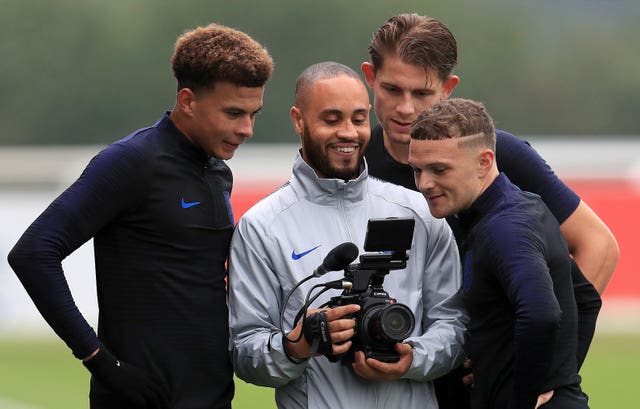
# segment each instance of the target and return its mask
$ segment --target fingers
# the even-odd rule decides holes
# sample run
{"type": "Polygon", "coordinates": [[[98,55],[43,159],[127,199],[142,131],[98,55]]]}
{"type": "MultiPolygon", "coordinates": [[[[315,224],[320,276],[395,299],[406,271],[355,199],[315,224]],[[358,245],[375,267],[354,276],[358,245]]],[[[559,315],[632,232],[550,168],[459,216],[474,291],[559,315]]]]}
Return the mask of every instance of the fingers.
{"type": "Polygon", "coordinates": [[[340,306],[324,310],[327,316],[327,320],[331,321],[339,319],[351,314],[354,314],[360,310],[360,306],[357,304],[347,304],[349,305],[340,306]]]}
{"type": "Polygon", "coordinates": [[[474,376],[472,372],[471,373],[472,367],[472,362],[470,359],[466,359],[463,363],[463,367],[468,371],[465,371],[466,374],[462,377],[462,383],[467,386],[472,387],[473,387],[474,383],[474,376]]]}
{"type": "Polygon", "coordinates": [[[394,363],[387,363],[371,358],[366,359],[364,352],[358,350],[355,354],[355,359],[352,366],[355,373],[360,377],[371,380],[393,380],[398,379],[410,370],[413,357],[413,348],[408,344],[397,343],[395,348],[399,355],[399,360],[394,363]]]}
{"type": "Polygon", "coordinates": [[[536,409],[548,402],[552,397],[555,391],[551,390],[543,393],[539,395],[535,408],[536,409]]]}
{"type": "MultiPolygon", "coordinates": [[[[324,310],[329,324],[329,328],[331,335],[331,340],[334,345],[333,350],[334,354],[339,354],[348,350],[348,347],[345,348],[346,342],[350,340],[355,334],[355,320],[349,316],[360,310],[360,305],[355,304],[346,305],[324,310]],[[341,345],[336,345],[336,343],[341,343],[341,345]]],[[[352,342],[348,342],[349,346],[352,342]]]]}

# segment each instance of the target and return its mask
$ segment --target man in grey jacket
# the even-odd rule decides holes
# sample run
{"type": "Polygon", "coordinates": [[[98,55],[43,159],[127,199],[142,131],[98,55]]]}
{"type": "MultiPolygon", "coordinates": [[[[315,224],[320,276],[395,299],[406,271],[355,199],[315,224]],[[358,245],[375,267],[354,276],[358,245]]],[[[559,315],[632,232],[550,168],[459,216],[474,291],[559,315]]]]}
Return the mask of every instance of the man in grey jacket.
{"type": "MultiPolygon", "coordinates": [[[[279,408],[437,408],[431,380],[458,366],[463,358],[462,346],[467,318],[460,300],[461,275],[457,248],[447,223],[431,216],[419,193],[369,177],[363,155],[370,138],[369,101],[366,87],[356,72],[341,64],[326,61],[307,68],[298,79],[294,106],[290,113],[296,132],[301,136],[302,148],[295,161],[290,181],[249,210],[239,221],[231,245],[229,281],[230,342],[236,374],[247,382],[276,388],[276,401],[279,408]],[[325,255],[338,244],[349,241],[356,244],[362,252],[368,219],[409,216],[415,220],[414,234],[406,268],[392,271],[384,279],[384,289],[393,297],[410,308],[417,322],[409,337],[394,347],[400,359],[396,362],[382,362],[356,351],[353,363],[344,365],[314,353],[306,336],[301,336],[301,324],[291,327],[311,288],[316,284],[342,278],[342,272],[329,272],[324,277],[307,280],[296,289],[286,305],[281,322],[281,309],[290,291],[321,264],[325,255]]],[[[325,310],[332,354],[342,354],[351,348],[355,325],[351,315],[359,310],[359,305],[351,304],[325,310]]],[[[311,306],[316,308],[339,293],[335,290],[321,294],[311,306]]]]}

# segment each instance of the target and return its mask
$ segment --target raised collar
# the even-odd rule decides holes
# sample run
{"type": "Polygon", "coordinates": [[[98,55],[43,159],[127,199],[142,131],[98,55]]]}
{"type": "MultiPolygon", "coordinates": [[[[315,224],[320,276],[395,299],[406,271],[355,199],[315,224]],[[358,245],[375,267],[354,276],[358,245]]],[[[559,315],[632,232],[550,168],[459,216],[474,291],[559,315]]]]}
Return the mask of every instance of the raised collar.
{"type": "Polygon", "coordinates": [[[306,198],[311,202],[322,205],[331,205],[335,204],[337,200],[344,200],[350,202],[354,202],[362,200],[366,191],[368,173],[366,161],[363,161],[363,165],[360,173],[358,177],[345,182],[344,180],[332,178],[319,178],[315,172],[303,159],[300,151],[299,151],[294,162],[292,176],[290,180],[291,185],[298,195],[306,198]]]}

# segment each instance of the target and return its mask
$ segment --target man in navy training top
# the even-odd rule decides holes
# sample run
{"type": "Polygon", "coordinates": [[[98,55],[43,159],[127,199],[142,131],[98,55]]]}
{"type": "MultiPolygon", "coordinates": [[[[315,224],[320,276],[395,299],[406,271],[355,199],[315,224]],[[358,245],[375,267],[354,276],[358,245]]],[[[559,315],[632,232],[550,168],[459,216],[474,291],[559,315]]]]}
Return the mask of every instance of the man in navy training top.
{"type": "Polygon", "coordinates": [[[214,24],[192,30],[178,38],[171,61],[177,85],[176,105],[152,126],[138,130],[108,147],[94,157],[77,181],[59,196],[30,226],[9,254],[9,262],[45,320],[92,373],[90,393],[91,408],[148,408],[201,409],[230,408],[234,392],[233,372],[228,353],[228,319],[225,284],[227,255],[234,224],[229,198],[233,176],[224,161],[231,158],[240,144],[252,135],[256,114],[261,110],[264,87],[272,72],[273,62],[267,51],[244,32],[214,24]],[[75,305],[60,262],[92,237],[94,241],[99,316],[97,336],[75,305]]]}
{"type": "MultiPolygon", "coordinates": [[[[365,153],[370,175],[416,190],[414,179],[408,160],[411,125],[420,112],[437,102],[449,97],[459,82],[459,76],[452,74],[457,61],[457,44],[453,35],[443,23],[430,17],[413,14],[401,14],[392,17],[374,33],[369,46],[370,62],[362,63],[362,69],[368,84],[374,95],[374,108],[379,124],[372,129],[371,141],[365,153]]],[[[600,296],[613,273],[619,256],[616,240],[602,220],[572,190],[567,187],[529,144],[504,131],[496,130],[496,151],[499,170],[507,174],[511,181],[523,189],[540,195],[557,220],[572,256],[572,275],[579,314],[578,369],[584,360],[594,333],[596,320],[601,304],[600,296]]],[[[460,381],[463,371],[459,370],[435,381],[436,391],[441,409],[467,408],[466,392],[460,381]]],[[[446,218],[457,234],[456,219],[446,218]]]]}
{"type": "Polygon", "coordinates": [[[559,229],[559,224],[539,196],[519,189],[497,168],[493,121],[481,103],[456,98],[439,102],[419,115],[411,130],[409,163],[413,170],[416,185],[427,201],[432,215],[437,218],[453,216],[458,219],[461,254],[463,262],[463,297],[470,319],[468,326],[469,338],[465,349],[473,363],[474,387],[471,392],[471,409],[537,409],[538,395],[548,392],[551,398],[544,407],[568,409],[587,408],[587,396],[581,391],[576,359],[577,337],[577,311],[570,271],[571,263],[567,245],[559,229]]]}

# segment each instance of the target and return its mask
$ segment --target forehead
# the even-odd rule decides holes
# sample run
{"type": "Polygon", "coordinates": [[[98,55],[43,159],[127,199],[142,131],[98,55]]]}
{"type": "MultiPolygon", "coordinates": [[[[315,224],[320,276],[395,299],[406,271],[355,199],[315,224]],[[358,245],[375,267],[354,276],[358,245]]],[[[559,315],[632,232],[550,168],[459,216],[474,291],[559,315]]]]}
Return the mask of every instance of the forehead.
{"type": "Polygon", "coordinates": [[[380,82],[391,84],[404,88],[416,90],[423,89],[432,89],[438,87],[441,83],[440,79],[435,71],[431,69],[426,69],[422,67],[403,62],[396,54],[386,54],[381,67],[379,67],[376,73],[376,79],[380,82]]]}
{"type": "Polygon", "coordinates": [[[307,104],[309,109],[315,111],[325,111],[330,110],[346,112],[350,112],[358,110],[369,110],[369,99],[368,92],[362,81],[351,77],[343,76],[338,77],[318,80],[312,86],[308,96],[307,104]]]}
{"type": "Polygon", "coordinates": [[[253,108],[254,110],[259,108],[262,106],[262,102],[264,90],[264,86],[258,87],[249,87],[241,86],[228,82],[217,82],[212,90],[205,91],[203,97],[221,106],[236,107],[243,107],[249,109],[253,108]]]}
{"type": "Polygon", "coordinates": [[[433,140],[421,140],[411,139],[410,144],[410,149],[409,160],[410,164],[416,167],[427,166],[438,163],[445,164],[454,164],[459,163],[466,157],[464,149],[460,147],[458,138],[449,138],[451,139],[433,140]]]}

